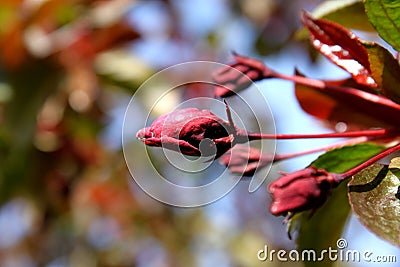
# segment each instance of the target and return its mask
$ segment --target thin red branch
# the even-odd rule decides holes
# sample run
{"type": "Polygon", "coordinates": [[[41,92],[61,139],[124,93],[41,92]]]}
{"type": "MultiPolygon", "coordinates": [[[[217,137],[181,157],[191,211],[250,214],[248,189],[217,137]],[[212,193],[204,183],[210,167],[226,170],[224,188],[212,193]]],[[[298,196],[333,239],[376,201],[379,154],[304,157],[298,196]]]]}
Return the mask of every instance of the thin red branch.
{"type": "Polygon", "coordinates": [[[274,139],[299,139],[322,138],[335,138],[358,137],[383,137],[392,136],[400,133],[400,129],[396,128],[390,129],[368,130],[337,133],[313,134],[271,134],[249,133],[247,137],[249,140],[274,139]]]}
{"type": "Polygon", "coordinates": [[[296,152],[287,154],[275,155],[274,160],[274,162],[278,161],[292,158],[305,155],[312,154],[318,152],[325,151],[342,147],[344,146],[353,145],[365,142],[371,139],[369,138],[364,136],[362,137],[353,138],[348,140],[338,142],[328,145],[308,150],[304,151],[296,152]]]}

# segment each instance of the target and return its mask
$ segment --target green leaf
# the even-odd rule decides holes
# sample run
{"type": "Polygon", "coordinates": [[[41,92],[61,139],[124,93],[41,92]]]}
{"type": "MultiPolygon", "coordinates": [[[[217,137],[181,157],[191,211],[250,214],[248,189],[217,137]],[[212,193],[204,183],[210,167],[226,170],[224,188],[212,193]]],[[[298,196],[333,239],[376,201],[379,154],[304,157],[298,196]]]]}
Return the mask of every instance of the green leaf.
{"type": "Polygon", "coordinates": [[[372,76],[378,85],[378,91],[382,94],[394,101],[400,104],[400,67],[399,63],[388,50],[384,48],[378,44],[373,42],[369,42],[361,41],[367,51],[372,76]]]}
{"type": "Polygon", "coordinates": [[[362,163],[373,156],[385,149],[386,147],[372,143],[365,143],[352,146],[346,146],[338,149],[332,150],[322,155],[311,164],[316,167],[325,169],[329,172],[341,173],[346,171],[362,163]]]}
{"type": "Polygon", "coordinates": [[[365,13],[364,7],[361,0],[344,0],[340,1],[326,1],[322,3],[316,8],[312,11],[312,15],[316,18],[321,18],[336,22],[340,24],[345,27],[357,30],[367,31],[371,32],[375,32],[375,30],[369,21],[365,13]]]}
{"type": "MultiPolygon", "coordinates": [[[[317,253],[324,249],[328,249],[328,247],[336,248],[336,242],[341,236],[344,227],[350,212],[350,208],[347,196],[347,187],[345,183],[343,183],[337,188],[336,188],[326,203],[310,218],[310,212],[301,213],[298,220],[299,227],[297,240],[298,250],[301,251],[307,249],[314,249],[317,253]]],[[[305,266],[317,266],[326,267],[331,266],[334,264],[327,259],[323,261],[305,261],[305,266]]]]}
{"type": "Polygon", "coordinates": [[[381,37],[391,45],[398,51],[400,51],[400,1],[386,0],[363,0],[366,13],[371,23],[376,29],[381,37]]]}
{"type": "MultiPolygon", "coordinates": [[[[350,208],[347,193],[347,187],[346,183],[342,183],[339,187],[335,189],[326,203],[310,217],[310,213],[306,212],[302,213],[297,220],[299,230],[297,240],[298,248],[300,251],[306,249],[313,249],[318,252],[329,247],[335,248],[337,240],[341,237],[342,232],[350,212],[350,208]]],[[[384,149],[384,146],[382,146],[370,143],[348,146],[330,151],[322,155],[311,164],[318,168],[323,168],[330,172],[340,173],[358,165],[384,149]]],[[[305,266],[333,266],[333,261],[309,261],[305,262],[305,266]]]]}
{"type": "MultiPolygon", "coordinates": [[[[400,181],[398,177],[392,173],[388,165],[374,164],[356,175],[349,184],[349,198],[352,209],[363,225],[378,236],[390,242],[395,245],[400,246],[400,200],[398,197],[398,189],[400,185],[400,181]]],[[[398,163],[396,168],[399,168],[398,163]]]]}

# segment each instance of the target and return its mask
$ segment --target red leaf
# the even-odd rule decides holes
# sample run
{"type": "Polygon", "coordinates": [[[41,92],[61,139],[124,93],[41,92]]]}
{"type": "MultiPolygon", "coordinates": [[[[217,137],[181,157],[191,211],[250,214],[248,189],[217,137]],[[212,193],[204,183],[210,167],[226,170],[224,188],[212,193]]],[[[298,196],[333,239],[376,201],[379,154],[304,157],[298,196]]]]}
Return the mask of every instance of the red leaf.
{"type": "MultiPolygon", "coordinates": [[[[400,124],[400,114],[399,110],[377,103],[368,101],[362,98],[354,96],[350,94],[342,94],[328,90],[322,91],[312,87],[299,84],[295,84],[295,91],[296,97],[302,109],[309,114],[316,117],[333,123],[340,122],[345,122],[352,128],[385,127],[396,126],[400,124]]],[[[340,81],[324,81],[328,84],[332,84],[342,86],[348,85],[350,81],[344,80],[340,81]]],[[[296,74],[302,76],[302,75],[297,72],[296,74]]]]}
{"type": "Polygon", "coordinates": [[[352,32],[338,24],[322,19],[313,19],[307,12],[303,12],[302,17],[302,22],[310,32],[313,46],[321,53],[338,66],[347,71],[351,74],[356,82],[363,85],[371,87],[377,87],[377,82],[373,79],[367,51],[358,38],[352,32]]]}

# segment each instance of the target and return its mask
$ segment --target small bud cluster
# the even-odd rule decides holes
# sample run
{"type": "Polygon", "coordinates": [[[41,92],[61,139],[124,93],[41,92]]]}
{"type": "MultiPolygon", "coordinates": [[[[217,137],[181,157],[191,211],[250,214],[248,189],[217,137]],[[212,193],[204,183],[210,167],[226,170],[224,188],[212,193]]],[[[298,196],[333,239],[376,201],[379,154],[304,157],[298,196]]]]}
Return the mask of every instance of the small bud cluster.
{"type": "MultiPolygon", "coordinates": [[[[337,148],[346,145],[379,139],[389,141],[399,136],[399,128],[367,130],[352,132],[320,134],[275,134],[250,133],[236,127],[233,122],[228,105],[226,103],[228,121],[223,120],[210,111],[191,108],[176,110],[157,118],[150,126],[138,131],[137,137],[147,145],[167,148],[191,156],[210,156],[214,154],[216,158],[220,157],[219,162],[224,165],[234,174],[245,176],[252,176],[259,169],[271,163],[301,155],[337,148]],[[331,138],[337,137],[350,137],[354,138],[332,145],[307,151],[284,155],[274,155],[264,154],[256,148],[237,145],[254,140],[269,139],[331,138]]],[[[310,87],[340,99],[348,99],[364,107],[368,107],[387,114],[395,121],[400,118],[400,104],[394,102],[386,97],[355,88],[338,85],[295,75],[285,75],[272,70],[262,62],[254,59],[241,56],[235,53],[234,58],[235,62],[216,71],[212,76],[215,82],[214,95],[223,98],[232,96],[245,89],[254,82],[264,79],[276,78],[289,80],[301,85],[310,87]]],[[[352,169],[340,174],[317,168],[313,166],[284,175],[269,184],[269,190],[272,196],[270,211],[273,215],[291,215],[307,210],[314,211],[325,203],[334,188],[358,172],[379,160],[395,152],[400,150],[400,145],[396,144],[352,169]]]]}

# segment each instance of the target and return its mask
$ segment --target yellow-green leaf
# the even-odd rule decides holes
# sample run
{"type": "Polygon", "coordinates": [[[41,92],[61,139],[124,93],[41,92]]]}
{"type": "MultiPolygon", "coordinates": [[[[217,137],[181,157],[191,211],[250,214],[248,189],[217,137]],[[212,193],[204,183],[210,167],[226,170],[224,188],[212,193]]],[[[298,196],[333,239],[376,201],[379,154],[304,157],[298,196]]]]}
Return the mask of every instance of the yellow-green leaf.
{"type": "Polygon", "coordinates": [[[394,101],[400,104],[400,67],[399,63],[388,50],[378,44],[373,42],[369,42],[361,41],[361,42],[366,49],[368,54],[368,58],[372,76],[375,81],[378,85],[378,91],[382,94],[394,101]]]}
{"type": "Polygon", "coordinates": [[[336,22],[340,24],[345,27],[357,30],[361,30],[365,31],[374,32],[375,30],[369,21],[365,13],[364,7],[361,0],[344,0],[340,1],[326,1],[322,2],[319,6],[312,11],[312,15],[316,18],[321,18],[336,22]]]}

